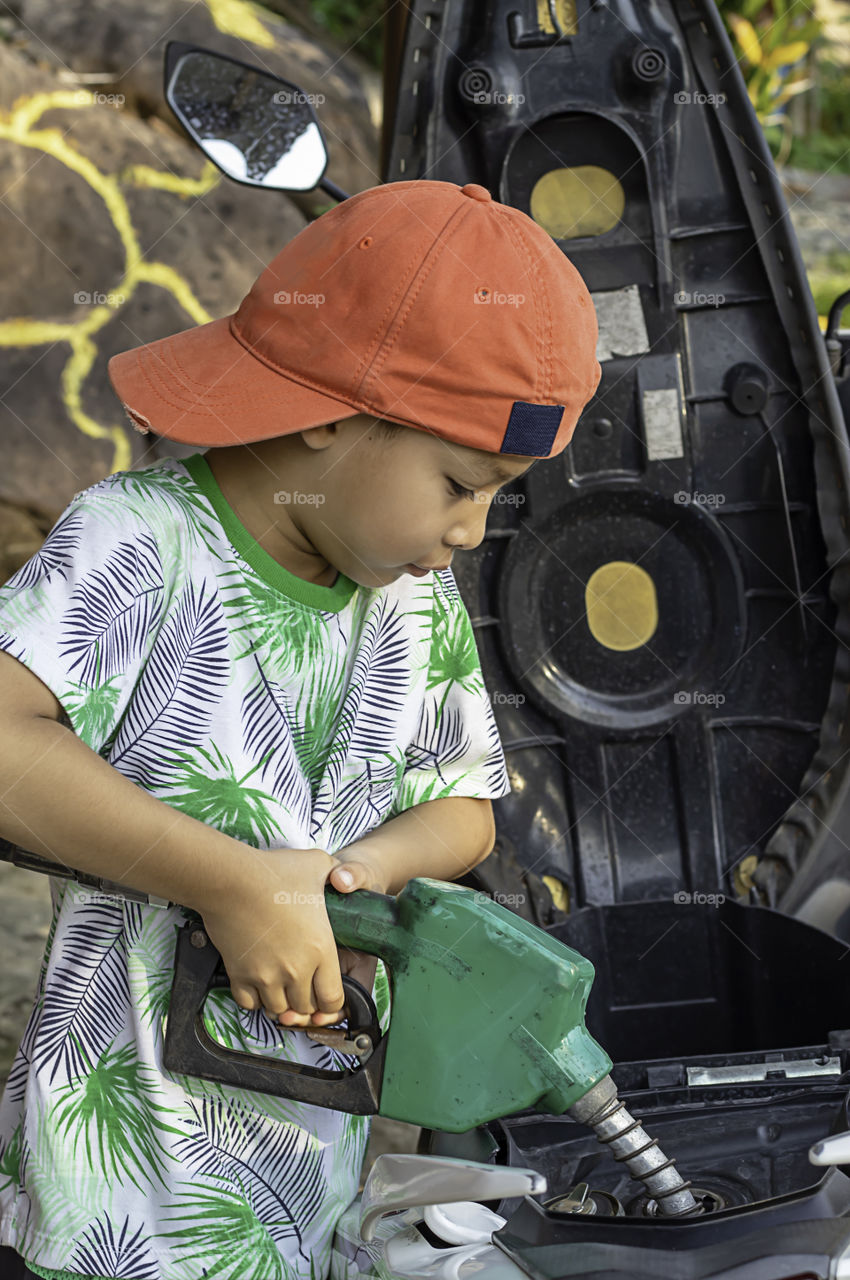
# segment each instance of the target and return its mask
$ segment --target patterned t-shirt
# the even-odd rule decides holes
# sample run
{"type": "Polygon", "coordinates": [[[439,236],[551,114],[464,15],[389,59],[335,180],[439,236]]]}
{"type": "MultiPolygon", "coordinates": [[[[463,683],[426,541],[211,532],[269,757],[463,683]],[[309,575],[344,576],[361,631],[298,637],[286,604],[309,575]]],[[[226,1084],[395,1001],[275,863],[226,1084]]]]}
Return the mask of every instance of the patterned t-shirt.
{"type": "MultiPolygon", "coordinates": [[[[77,735],[121,773],[168,804],[254,848],[323,848],[334,855],[385,821],[422,802],[452,795],[497,798],[510,791],[502,749],[483,679],[471,625],[450,569],[369,590],[340,574],[332,587],[314,585],[289,573],[255,542],[227,504],[202,453],[111,475],[75,496],[38,552],[0,590],[0,646],[25,664],[57,695],[77,735]]],[[[97,894],[52,876],[53,915],[33,1008],[0,1103],[0,1242],[16,1249],[42,1275],[64,1268],[74,1275],[146,1280],[316,1280],[328,1271],[335,1222],[356,1194],[369,1131],[367,1118],[167,1072],[162,1065],[163,1020],[168,1008],[176,938],[186,912],[97,894]]],[[[229,1047],[338,1070],[357,1061],[235,1003],[228,989],[216,989],[205,1004],[209,1034],[229,1047]]],[[[388,976],[379,962],[373,993],[384,1031],[390,1018],[388,976]]]]}

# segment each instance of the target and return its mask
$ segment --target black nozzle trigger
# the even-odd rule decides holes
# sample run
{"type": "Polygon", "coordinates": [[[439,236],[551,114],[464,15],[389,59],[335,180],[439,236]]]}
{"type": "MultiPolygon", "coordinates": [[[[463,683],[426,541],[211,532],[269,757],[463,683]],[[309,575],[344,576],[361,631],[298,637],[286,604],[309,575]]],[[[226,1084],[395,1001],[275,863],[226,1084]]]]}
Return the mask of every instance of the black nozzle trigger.
{"type": "Polygon", "coordinates": [[[348,1039],[367,1034],[375,1047],[366,1062],[350,1069],[330,1070],[226,1048],[210,1037],[203,1022],[203,1007],[211,989],[229,988],[230,982],[219,953],[207,935],[201,920],[188,919],[178,934],[171,996],[164,1037],[163,1066],[170,1072],[213,1080],[250,1090],[269,1093],[354,1114],[377,1114],[386,1048],[372,997],[356,979],[343,975],[345,1002],[343,1014],[348,1020],[348,1039]]]}

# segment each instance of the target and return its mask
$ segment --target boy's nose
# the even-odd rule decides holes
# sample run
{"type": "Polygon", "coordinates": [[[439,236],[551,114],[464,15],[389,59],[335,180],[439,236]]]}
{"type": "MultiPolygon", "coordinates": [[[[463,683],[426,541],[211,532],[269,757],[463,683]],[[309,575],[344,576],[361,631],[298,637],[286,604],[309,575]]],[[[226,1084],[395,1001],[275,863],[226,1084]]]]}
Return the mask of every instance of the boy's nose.
{"type": "Polygon", "coordinates": [[[475,509],[464,513],[464,518],[458,521],[444,540],[447,545],[458,550],[470,550],[478,546],[483,539],[486,528],[486,523],[490,508],[490,499],[486,501],[477,501],[468,503],[469,507],[475,509]]]}

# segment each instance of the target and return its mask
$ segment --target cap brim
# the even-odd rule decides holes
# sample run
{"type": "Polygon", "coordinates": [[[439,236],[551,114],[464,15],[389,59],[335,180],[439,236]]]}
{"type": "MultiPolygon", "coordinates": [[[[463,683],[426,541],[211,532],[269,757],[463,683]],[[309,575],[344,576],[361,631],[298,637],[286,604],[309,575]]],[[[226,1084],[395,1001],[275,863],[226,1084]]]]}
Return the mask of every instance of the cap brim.
{"type": "Polygon", "coordinates": [[[259,441],[354,416],[362,410],[295,380],[287,374],[271,368],[247,350],[231,331],[230,315],[113,356],[106,367],[113,388],[136,425],[149,427],[152,432],[178,442],[222,447],[259,441]]]}

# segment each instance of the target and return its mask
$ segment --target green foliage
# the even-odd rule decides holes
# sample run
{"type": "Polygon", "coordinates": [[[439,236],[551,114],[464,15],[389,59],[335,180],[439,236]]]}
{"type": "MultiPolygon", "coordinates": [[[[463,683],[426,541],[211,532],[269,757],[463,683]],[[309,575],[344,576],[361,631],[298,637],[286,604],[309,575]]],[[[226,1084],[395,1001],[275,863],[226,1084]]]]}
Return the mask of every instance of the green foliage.
{"type": "MultiPolygon", "coordinates": [[[[820,173],[829,172],[835,174],[850,174],[850,136],[831,136],[821,131],[816,131],[806,136],[793,138],[787,162],[791,166],[820,173]]],[[[778,144],[775,138],[766,130],[769,144],[775,155],[778,144]]]]}
{"type": "Polygon", "coordinates": [[[810,266],[807,272],[809,283],[819,315],[828,315],[830,309],[837,296],[850,288],[850,252],[835,250],[827,255],[814,266],[810,266]]]}
{"type": "Polygon", "coordinates": [[[793,97],[810,89],[813,81],[806,71],[812,47],[822,34],[823,24],[803,0],[720,0],[719,8],[743,72],[750,99],[763,125],[782,123],[786,104],[793,97]]]}
{"type": "Polygon", "coordinates": [[[850,174],[850,64],[835,62],[825,55],[818,59],[816,81],[812,91],[818,128],[805,136],[794,136],[788,162],[801,168],[850,174]]]}
{"type": "Polygon", "coordinates": [[[827,55],[819,58],[817,82],[813,92],[817,102],[820,127],[825,134],[836,137],[843,136],[850,140],[850,64],[833,61],[827,55]]]}
{"type": "Polygon", "coordinates": [[[309,0],[309,9],[312,17],[336,40],[353,49],[375,68],[380,69],[382,64],[385,0],[309,0]]]}

